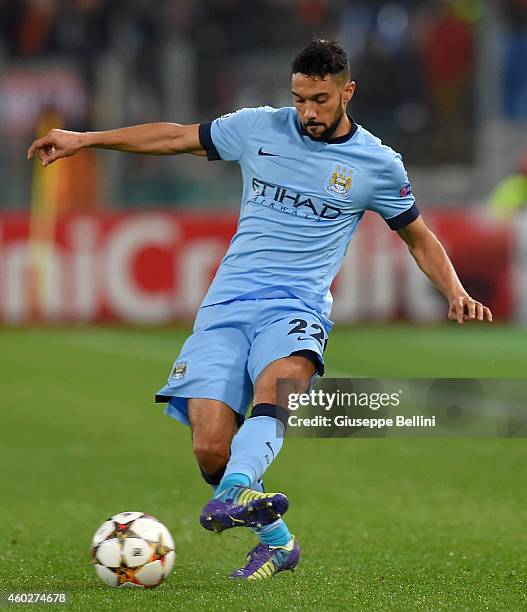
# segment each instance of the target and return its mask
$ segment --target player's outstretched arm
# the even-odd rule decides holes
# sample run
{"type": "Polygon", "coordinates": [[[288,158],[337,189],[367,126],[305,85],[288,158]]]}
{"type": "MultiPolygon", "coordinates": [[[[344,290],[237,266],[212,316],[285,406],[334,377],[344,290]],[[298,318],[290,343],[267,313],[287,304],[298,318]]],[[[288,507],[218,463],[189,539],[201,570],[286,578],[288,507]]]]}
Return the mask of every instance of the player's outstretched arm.
{"type": "Polygon", "coordinates": [[[492,314],[489,308],[470,297],[462,285],[452,264],[443,246],[431,230],[427,227],[422,218],[418,218],[397,232],[407,244],[410,252],[421,269],[431,281],[443,294],[449,302],[449,309],[448,318],[461,324],[466,320],[492,321],[492,314]]]}
{"type": "Polygon", "coordinates": [[[45,167],[58,159],[73,155],[83,148],[99,148],[155,155],[169,155],[185,153],[204,156],[206,152],[202,149],[199,138],[199,124],[187,125],[182,125],[174,123],[152,123],[99,132],[75,132],[58,129],[53,129],[44,136],[34,141],[28,149],[27,158],[32,159],[36,152],[45,167]]]}

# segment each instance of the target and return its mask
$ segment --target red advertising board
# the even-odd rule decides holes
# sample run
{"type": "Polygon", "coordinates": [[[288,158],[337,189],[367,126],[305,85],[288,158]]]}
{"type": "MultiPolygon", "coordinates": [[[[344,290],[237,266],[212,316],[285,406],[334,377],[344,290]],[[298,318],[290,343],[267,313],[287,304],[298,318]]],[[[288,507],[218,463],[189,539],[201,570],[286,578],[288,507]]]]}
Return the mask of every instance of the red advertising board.
{"type": "MultiPolygon", "coordinates": [[[[0,214],[0,321],[16,324],[28,322],[35,318],[51,322],[71,322],[117,321],[127,323],[160,324],[193,317],[236,228],[237,219],[233,214],[205,213],[196,214],[157,211],[141,213],[97,214],[65,217],[56,224],[53,247],[28,241],[30,221],[28,214],[0,214]],[[36,312],[32,304],[30,284],[32,261],[45,269],[36,312]]],[[[343,322],[406,319],[418,321],[437,321],[446,318],[446,302],[418,269],[401,239],[373,214],[367,214],[353,239],[341,270],[333,285],[334,303],[332,319],[343,322]]],[[[497,318],[506,319],[514,315],[514,238],[510,226],[498,226],[469,212],[436,212],[427,214],[429,224],[447,248],[466,287],[476,298],[490,305],[497,318]]]]}

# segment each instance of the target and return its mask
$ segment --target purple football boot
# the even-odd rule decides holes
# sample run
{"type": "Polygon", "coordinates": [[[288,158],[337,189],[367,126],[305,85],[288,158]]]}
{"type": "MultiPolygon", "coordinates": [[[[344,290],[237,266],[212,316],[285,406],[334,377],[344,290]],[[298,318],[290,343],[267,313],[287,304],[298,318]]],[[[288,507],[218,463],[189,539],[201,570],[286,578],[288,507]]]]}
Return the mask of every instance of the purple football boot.
{"type": "Polygon", "coordinates": [[[246,580],[269,578],[282,571],[294,571],[300,560],[300,548],[294,535],[288,545],[275,547],[260,543],[251,550],[248,555],[246,564],[241,568],[231,574],[229,578],[238,578],[246,580]]]}
{"type": "Polygon", "coordinates": [[[234,527],[258,527],[272,523],[287,511],[289,503],[287,497],[281,493],[262,493],[243,486],[237,485],[215,497],[206,504],[200,515],[200,523],[207,530],[218,532],[234,527]]]}

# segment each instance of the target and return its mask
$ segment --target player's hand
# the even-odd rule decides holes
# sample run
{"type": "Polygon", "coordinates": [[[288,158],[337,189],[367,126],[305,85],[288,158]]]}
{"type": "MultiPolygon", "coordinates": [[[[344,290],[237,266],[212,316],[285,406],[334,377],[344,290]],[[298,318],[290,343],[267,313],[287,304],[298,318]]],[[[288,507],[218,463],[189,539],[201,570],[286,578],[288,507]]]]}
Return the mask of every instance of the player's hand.
{"type": "Polygon", "coordinates": [[[31,160],[36,152],[44,167],[59,159],[73,155],[82,148],[82,134],[77,132],[68,131],[59,129],[51,129],[45,136],[34,141],[27,151],[27,159],[31,160]]]}
{"type": "Polygon", "coordinates": [[[450,320],[454,320],[461,324],[465,321],[475,320],[492,322],[493,318],[490,309],[467,295],[463,295],[450,300],[448,317],[450,320]]]}

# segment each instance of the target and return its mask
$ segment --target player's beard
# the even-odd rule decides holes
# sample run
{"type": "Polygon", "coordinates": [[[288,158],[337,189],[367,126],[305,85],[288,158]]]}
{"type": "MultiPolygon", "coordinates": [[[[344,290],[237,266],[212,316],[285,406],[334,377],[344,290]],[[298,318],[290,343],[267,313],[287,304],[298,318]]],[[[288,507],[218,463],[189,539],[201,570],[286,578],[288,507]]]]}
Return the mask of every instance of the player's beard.
{"type": "Polygon", "coordinates": [[[318,122],[309,122],[303,126],[305,127],[307,133],[312,140],[318,141],[327,142],[332,139],[333,135],[334,134],[344,115],[344,111],[340,105],[336,115],[336,116],[329,126],[327,126],[319,136],[314,136],[309,132],[307,128],[314,125],[325,125],[318,122]]]}

